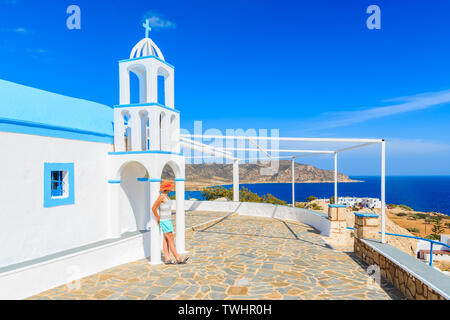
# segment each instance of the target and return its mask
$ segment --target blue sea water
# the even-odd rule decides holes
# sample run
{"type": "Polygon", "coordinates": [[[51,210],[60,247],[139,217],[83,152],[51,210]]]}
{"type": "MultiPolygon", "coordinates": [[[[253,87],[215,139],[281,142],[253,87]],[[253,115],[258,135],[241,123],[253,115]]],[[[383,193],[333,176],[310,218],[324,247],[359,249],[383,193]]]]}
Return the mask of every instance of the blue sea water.
{"type": "MultiPolygon", "coordinates": [[[[388,176],[386,179],[386,203],[403,204],[410,206],[415,210],[427,212],[431,211],[444,213],[450,216],[450,176],[388,176]]],[[[380,198],[380,194],[381,184],[380,177],[370,176],[351,176],[352,179],[365,181],[357,183],[338,183],[338,196],[344,196],[369,197],[380,198]]],[[[295,193],[296,201],[305,201],[307,197],[312,195],[321,198],[330,198],[334,192],[334,188],[333,183],[297,183],[295,186],[295,193]]],[[[287,183],[266,183],[262,184],[245,184],[241,185],[256,193],[260,196],[269,193],[276,197],[291,203],[291,184],[287,183]]],[[[198,199],[202,199],[200,191],[188,191],[186,196],[198,199]]]]}

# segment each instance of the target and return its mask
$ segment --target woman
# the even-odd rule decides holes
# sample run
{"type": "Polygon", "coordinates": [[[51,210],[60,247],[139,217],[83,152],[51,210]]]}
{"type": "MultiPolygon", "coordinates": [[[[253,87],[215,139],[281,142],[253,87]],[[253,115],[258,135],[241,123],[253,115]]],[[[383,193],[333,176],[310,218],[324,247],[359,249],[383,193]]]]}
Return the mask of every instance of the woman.
{"type": "Polygon", "coordinates": [[[165,258],[165,264],[175,264],[170,258],[169,248],[176,260],[177,264],[185,264],[189,258],[180,259],[176,251],[174,243],[173,226],[171,218],[171,200],[168,196],[168,194],[175,186],[170,182],[165,181],[161,185],[161,189],[160,187],[161,194],[153,205],[152,210],[156,218],[158,225],[160,226],[163,233],[163,250],[165,258]],[[157,211],[159,207],[159,216],[157,211]]]}

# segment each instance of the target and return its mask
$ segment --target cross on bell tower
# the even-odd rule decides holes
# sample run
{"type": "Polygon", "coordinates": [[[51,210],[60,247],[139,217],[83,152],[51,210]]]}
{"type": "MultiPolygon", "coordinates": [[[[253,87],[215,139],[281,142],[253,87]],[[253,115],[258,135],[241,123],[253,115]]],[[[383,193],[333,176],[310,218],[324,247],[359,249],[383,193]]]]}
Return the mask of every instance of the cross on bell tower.
{"type": "Polygon", "coordinates": [[[150,24],[150,20],[148,19],[147,18],[145,23],[143,23],[143,27],[144,27],[146,31],[145,32],[145,38],[149,38],[149,34],[151,30],[150,24]]]}

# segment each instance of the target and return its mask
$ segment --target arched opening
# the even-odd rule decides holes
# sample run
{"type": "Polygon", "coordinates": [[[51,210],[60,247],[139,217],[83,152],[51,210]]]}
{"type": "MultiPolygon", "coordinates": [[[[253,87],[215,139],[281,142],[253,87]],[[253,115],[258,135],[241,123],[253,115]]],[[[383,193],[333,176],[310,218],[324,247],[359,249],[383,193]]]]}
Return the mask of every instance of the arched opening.
{"type": "Polygon", "coordinates": [[[122,113],[123,125],[123,132],[124,146],[124,150],[127,151],[131,151],[131,116],[129,112],[126,111],[122,113]]]}
{"type": "Polygon", "coordinates": [[[167,80],[169,76],[169,75],[168,71],[161,67],[158,70],[158,80],[157,78],[158,84],[158,103],[165,105],[168,100],[167,97],[168,92],[167,91],[167,80]]]}
{"type": "Polygon", "coordinates": [[[174,115],[173,114],[170,118],[169,131],[170,129],[170,140],[169,142],[171,151],[175,151],[176,145],[176,123],[176,116],[174,115]]]}
{"type": "MultiPolygon", "coordinates": [[[[175,184],[175,173],[171,166],[172,165],[166,164],[163,169],[162,171],[161,178],[164,181],[169,181],[175,184]]],[[[175,190],[169,193],[169,197],[172,199],[175,199],[175,190]]]]}
{"type": "Polygon", "coordinates": [[[148,173],[145,167],[141,163],[134,161],[124,164],[120,170],[120,189],[118,202],[119,210],[119,217],[120,233],[131,232],[139,230],[146,230],[150,218],[149,213],[149,200],[148,173]]]}
{"type": "Polygon", "coordinates": [[[134,65],[129,68],[130,88],[130,104],[144,103],[148,102],[147,101],[147,90],[146,86],[147,80],[147,75],[146,68],[142,65],[134,65]]]}
{"type": "Polygon", "coordinates": [[[130,104],[136,104],[140,103],[140,93],[139,89],[140,85],[140,80],[138,76],[133,72],[130,72],[130,104]]]}
{"type": "Polygon", "coordinates": [[[167,150],[167,138],[168,132],[166,122],[166,116],[165,112],[161,112],[160,117],[159,125],[160,131],[159,137],[160,141],[160,150],[167,150]]]}
{"type": "Polygon", "coordinates": [[[158,98],[157,102],[162,105],[165,105],[165,77],[161,75],[158,75],[157,81],[158,83],[158,98]]]}
{"type": "Polygon", "coordinates": [[[148,113],[145,111],[140,111],[139,116],[140,116],[141,130],[141,150],[145,151],[146,150],[150,150],[150,122],[148,113]]]}

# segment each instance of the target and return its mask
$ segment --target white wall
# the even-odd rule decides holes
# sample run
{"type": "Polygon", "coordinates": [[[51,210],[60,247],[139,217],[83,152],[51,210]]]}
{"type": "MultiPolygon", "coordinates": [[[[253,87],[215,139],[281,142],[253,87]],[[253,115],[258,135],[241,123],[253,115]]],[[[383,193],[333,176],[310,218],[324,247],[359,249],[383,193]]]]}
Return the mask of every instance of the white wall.
{"type": "Polygon", "coordinates": [[[1,152],[0,163],[0,267],[32,259],[74,247],[105,239],[108,233],[107,178],[107,153],[112,150],[112,145],[108,144],[13,133],[0,132],[0,148],[1,152]],[[75,204],[50,208],[43,208],[44,190],[44,162],[74,163],[75,195],[75,204]]]}

